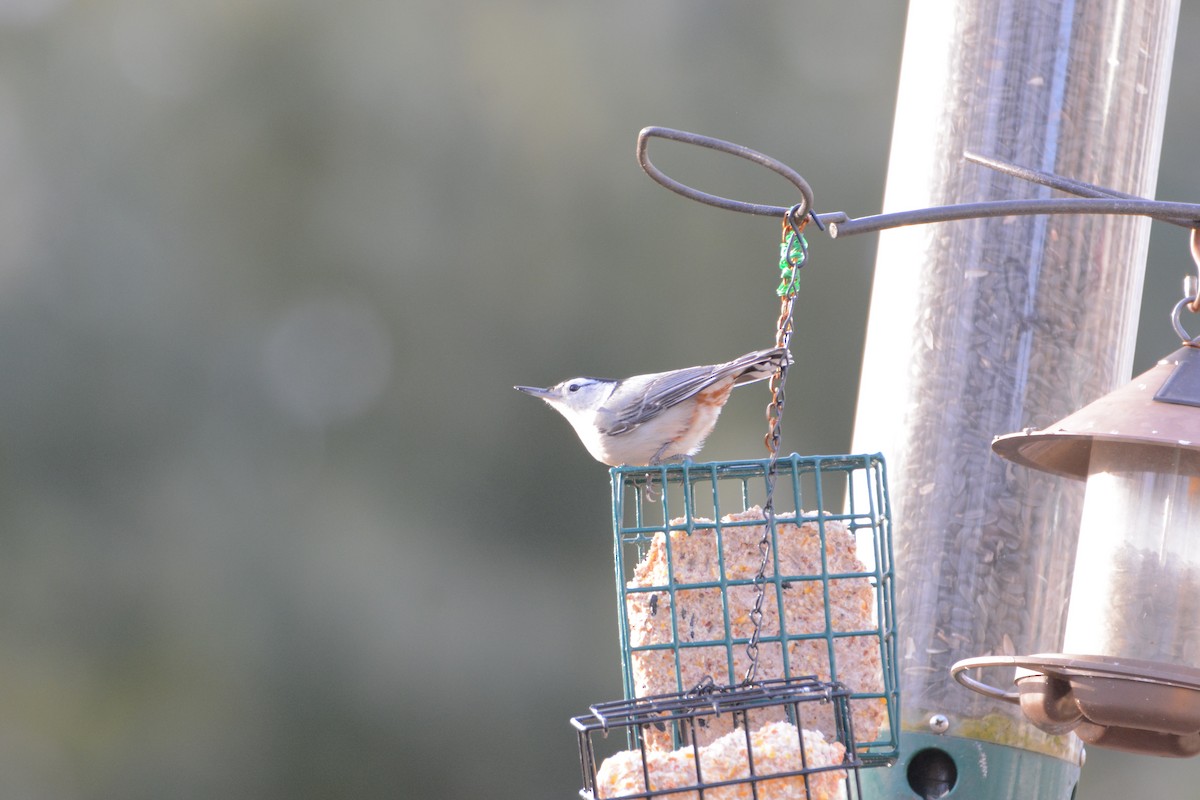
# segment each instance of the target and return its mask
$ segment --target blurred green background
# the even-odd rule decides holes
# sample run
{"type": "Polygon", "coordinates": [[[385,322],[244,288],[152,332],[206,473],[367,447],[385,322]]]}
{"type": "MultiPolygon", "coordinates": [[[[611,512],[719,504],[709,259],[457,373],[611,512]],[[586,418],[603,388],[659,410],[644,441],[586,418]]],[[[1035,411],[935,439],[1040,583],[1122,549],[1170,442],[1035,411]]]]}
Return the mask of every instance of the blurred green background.
{"type": "MultiPolygon", "coordinates": [[[[0,798],[574,798],[580,779],[570,716],[620,694],[607,477],[550,409],[511,390],[512,383],[548,384],[577,373],[617,376],[727,359],[773,340],[778,223],[710,209],[673,196],[643,176],[632,157],[637,130],[655,123],[732,139],[792,163],[813,183],[819,209],[868,215],[880,207],[902,41],[903,3],[798,4],[481,2],[0,0],[0,798]]],[[[875,237],[834,241],[815,233],[799,304],[784,448],[812,454],[848,451],[875,237]]],[[[1200,168],[1190,149],[1200,120],[1195,47],[1177,49],[1159,197],[1195,201],[1200,168]]],[[[1176,347],[1166,316],[1191,265],[1181,231],[1155,229],[1136,369],[1176,347]]],[[[784,181],[738,160],[659,142],[655,163],[708,190],[785,205],[795,200],[784,181]]],[[[1200,765],[1092,752],[1083,780],[1088,798],[1115,798],[1194,785],[1200,765]]],[[[761,456],[765,391],[735,396],[704,457],[761,456]]],[[[1200,6],[1182,9],[1180,43],[1200,35],[1200,6]]]]}

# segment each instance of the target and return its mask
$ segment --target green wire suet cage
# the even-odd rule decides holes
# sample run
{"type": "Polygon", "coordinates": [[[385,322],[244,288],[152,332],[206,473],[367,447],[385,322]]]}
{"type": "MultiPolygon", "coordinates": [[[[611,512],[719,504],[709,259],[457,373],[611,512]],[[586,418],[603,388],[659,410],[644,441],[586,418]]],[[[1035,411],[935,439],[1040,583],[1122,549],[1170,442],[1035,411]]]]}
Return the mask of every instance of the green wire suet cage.
{"type": "MultiPolygon", "coordinates": [[[[897,757],[899,720],[891,526],[884,459],[879,455],[803,456],[778,457],[770,482],[771,459],[613,468],[611,474],[615,541],[615,565],[624,691],[627,700],[672,693],[686,694],[707,683],[725,685],[808,676],[847,687],[859,754],[865,765],[887,764],[897,757]],[[764,500],[773,492],[772,513],[763,515],[764,500]],[[744,674],[752,664],[758,676],[744,674]]],[[[837,734],[837,723],[827,711],[817,725],[828,738],[837,734]]],[[[684,745],[662,730],[652,745],[659,749],[684,745]]],[[[729,732],[720,725],[702,738],[711,740],[729,732]]]]}

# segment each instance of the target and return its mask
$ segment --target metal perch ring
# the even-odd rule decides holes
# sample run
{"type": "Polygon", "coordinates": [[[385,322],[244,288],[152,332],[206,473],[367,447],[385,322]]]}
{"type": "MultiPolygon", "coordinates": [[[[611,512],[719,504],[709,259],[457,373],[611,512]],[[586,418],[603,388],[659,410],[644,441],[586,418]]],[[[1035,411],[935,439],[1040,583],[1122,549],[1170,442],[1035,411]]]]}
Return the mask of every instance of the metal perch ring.
{"type": "MultiPolygon", "coordinates": [[[[726,198],[700,191],[674,180],[661,171],[649,160],[647,149],[650,138],[661,138],[704,147],[737,156],[765,167],[785,178],[795,186],[803,199],[795,216],[800,217],[812,212],[814,201],[813,191],[808,183],[798,172],[782,162],[747,147],[723,140],[684,131],[654,126],[643,128],[639,134],[637,142],[637,159],[643,170],[659,184],[687,198],[722,209],[762,216],[782,217],[790,214],[792,207],[750,203],[726,198]]],[[[814,219],[821,228],[821,221],[813,214],[814,219]]]]}

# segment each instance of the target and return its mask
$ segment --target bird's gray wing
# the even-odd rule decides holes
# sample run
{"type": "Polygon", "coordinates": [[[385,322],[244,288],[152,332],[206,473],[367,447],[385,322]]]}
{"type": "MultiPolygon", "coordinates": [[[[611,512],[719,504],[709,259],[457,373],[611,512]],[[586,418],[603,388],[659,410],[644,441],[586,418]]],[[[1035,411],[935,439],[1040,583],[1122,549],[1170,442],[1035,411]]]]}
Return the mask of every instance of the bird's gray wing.
{"type": "Polygon", "coordinates": [[[693,396],[723,377],[716,372],[722,365],[708,365],[689,368],[661,374],[648,384],[639,402],[632,403],[613,416],[605,432],[611,436],[627,432],[659,415],[666,410],[693,396]]]}
{"type": "Polygon", "coordinates": [[[611,423],[604,431],[611,436],[625,433],[731,375],[740,378],[751,372],[750,381],[768,377],[778,366],[787,351],[779,348],[753,352],[725,364],[698,366],[660,374],[649,384],[640,401],[632,404],[613,416],[611,423]]]}

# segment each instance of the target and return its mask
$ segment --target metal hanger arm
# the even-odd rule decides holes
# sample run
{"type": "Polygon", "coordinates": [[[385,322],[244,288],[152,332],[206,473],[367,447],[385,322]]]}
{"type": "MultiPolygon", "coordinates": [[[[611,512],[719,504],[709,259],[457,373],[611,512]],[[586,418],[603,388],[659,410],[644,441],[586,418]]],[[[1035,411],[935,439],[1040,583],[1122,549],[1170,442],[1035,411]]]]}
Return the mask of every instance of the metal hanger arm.
{"type": "Polygon", "coordinates": [[[1080,196],[1073,198],[1018,199],[958,204],[853,218],[843,212],[815,213],[813,190],[797,170],[771,157],[738,144],[681,130],[652,126],[640,131],[637,143],[637,159],[644,171],[659,184],[685,197],[712,206],[742,213],[779,217],[792,213],[801,216],[807,213],[834,238],[910,225],[999,216],[1053,214],[1099,214],[1144,216],[1191,229],[1200,228],[1200,204],[1151,200],[1068,178],[1019,166],[970,152],[963,153],[966,160],[1006,174],[1080,196]],[[802,203],[792,207],[744,202],[699,191],[667,176],[650,161],[647,149],[651,138],[662,138],[725,152],[759,164],[784,177],[796,187],[802,198],[802,203]]]}

